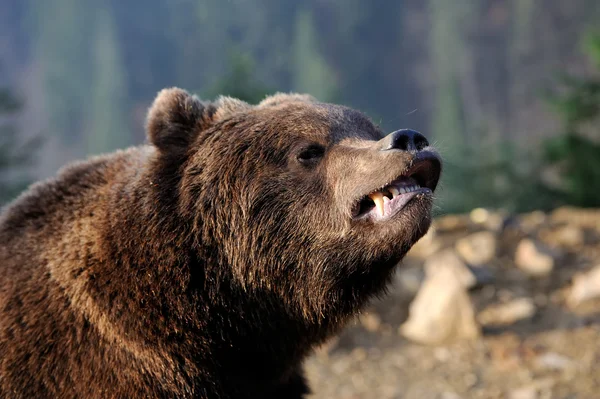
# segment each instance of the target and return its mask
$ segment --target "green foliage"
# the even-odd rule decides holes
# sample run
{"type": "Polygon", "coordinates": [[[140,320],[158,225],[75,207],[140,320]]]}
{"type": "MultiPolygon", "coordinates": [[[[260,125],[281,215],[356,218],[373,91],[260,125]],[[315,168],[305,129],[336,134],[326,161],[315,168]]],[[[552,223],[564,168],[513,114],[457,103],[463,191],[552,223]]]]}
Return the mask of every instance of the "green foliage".
{"type": "Polygon", "coordinates": [[[463,103],[459,87],[459,76],[465,56],[464,22],[469,11],[468,0],[460,0],[454,3],[442,0],[431,0],[432,29],[430,50],[437,84],[434,101],[435,107],[432,123],[433,137],[452,143],[452,148],[460,148],[455,144],[463,142],[465,138],[466,129],[463,112],[463,103]]]}
{"type": "Polygon", "coordinates": [[[238,52],[232,52],[230,55],[230,61],[229,70],[225,75],[218,79],[212,87],[204,93],[204,97],[209,98],[214,98],[220,95],[224,95],[234,97],[252,104],[256,104],[266,97],[271,91],[264,85],[257,80],[255,73],[255,66],[252,59],[249,55],[238,52]]]}
{"type": "Polygon", "coordinates": [[[31,181],[30,177],[27,172],[39,143],[39,139],[23,142],[19,139],[18,132],[11,120],[21,109],[21,104],[15,97],[10,90],[3,88],[0,91],[0,205],[1,205],[11,200],[26,187],[31,181]]]}
{"type": "MultiPolygon", "coordinates": [[[[475,207],[501,208],[515,212],[524,212],[536,209],[548,210],[565,203],[577,206],[600,206],[600,130],[597,123],[600,113],[600,79],[595,77],[577,77],[566,75],[559,77],[557,90],[548,95],[548,101],[563,124],[563,134],[544,141],[540,152],[525,151],[507,140],[485,145],[485,136],[478,133],[476,143],[465,139],[458,142],[448,142],[453,148],[445,154],[445,172],[442,178],[440,197],[440,204],[445,213],[465,212],[475,207]],[[558,177],[558,183],[551,184],[542,178],[544,172],[554,172],[558,177]]],[[[438,93],[438,101],[443,100],[442,115],[448,126],[459,126],[459,121],[450,115],[460,115],[454,104],[460,103],[459,92],[452,95],[450,89],[438,93]]],[[[600,35],[586,38],[585,48],[592,61],[600,71],[600,35]]]]}
{"type": "Polygon", "coordinates": [[[320,53],[318,46],[318,37],[311,12],[306,10],[300,10],[296,16],[296,21],[294,37],[294,41],[292,45],[293,73],[294,79],[293,86],[295,91],[308,93],[322,101],[331,101],[336,89],[336,77],[324,58],[320,53]]]}
{"type": "Polygon", "coordinates": [[[594,32],[596,33],[590,33],[584,38],[583,43],[583,50],[588,56],[591,62],[592,62],[596,69],[600,71],[600,33],[594,32]]]}
{"type": "MultiPolygon", "coordinates": [[[[600,205],[600,130],[597,123],[600,116],[600,77],[587,77],[583,78],[566,75],[559,79],[560,88],[549,95],[549,101],[555,111],[562,121],[563,133],[544,142],[543,151],[543,157],[545,164],[557,170],[560,180],[558,188],[561,192],[565,202],[573,205],[592,207],[600,205]]],[[[584,47],[593,65],[600,71],[600,34],[590,34],[584,42],[584,47]]]]}
{"type": "Polygon", "coordinates": [[[436,94],[436,106],[437,112],[433,119],[433,137],[449,145],[450,149],[448,155],[453,156],[458,156],[461,148],[466,139],[465,131],[466,133],[461,96],[458,87],[458,83],[457,79],[449,79],[444,85],[440,85],[436,94]]]}
{"type": "Polygon", "coordinates": [[[30,24],[34,54],[41,67],[41,74],[44,91],[43,95],[49,118],[49,130],[65,142],[72,143],[82,131],[88,96],[90,92],[90,35],[93,24],[93,12],[89,0],[47,0],[32,2],[30,24]]]}
{"type": "Polygon", "coordinates": [[[599,80],[569,76],[560,76],[559,83],[562,87],[562,92],[551,94],[548,100],[554,110],[562,120],[565,129],[569,130],[578,129],[580,125],[593,120],[599,115],[600,109],[600,82],[599,80]]]}
{"type": "Polygon", "coordinates": [[[560,189],[566,202],[573,205],[592,207],[600,205],[600,145],[572,131],[546,141],[544,149],[545,159],[548,164],[557,166],[562,182],[560,189]]]}
{"type": "Polygon", "coordinates": [[[442,179],[440,194],[440,200],[444,213],[459,213],[466,212],[476,207],[482,207],[496,209],[503,209],[510,212],[525,212],[537,209],[547,210],[557,206],[560,202],[559,194],[545,185],[539,177],[541,172],[540,164],[535,154],[523,151],[510,142],[506,142],[484,145],[486,144],[467,144],[445,159],[445,172],[442,179]]]}

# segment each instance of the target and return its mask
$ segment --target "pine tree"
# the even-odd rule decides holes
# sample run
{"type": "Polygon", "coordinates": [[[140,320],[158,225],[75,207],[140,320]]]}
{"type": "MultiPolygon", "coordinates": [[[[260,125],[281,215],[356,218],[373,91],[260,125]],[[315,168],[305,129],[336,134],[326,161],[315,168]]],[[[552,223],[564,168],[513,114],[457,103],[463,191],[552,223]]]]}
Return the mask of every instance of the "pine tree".
{"type": "Polygon", "coordinates": [[[294,37],[294,41],[292,45],[292,53],[293,65],[292,69],[293,77],[293,86],[296,91],[308,93],[322,101],[328,101],[334,96],[336,88],[336,78],[333,71],[320,53],[318,46],[318,38],[316,29],[311,12],[307,10],[299,10],[296,14],[296,20],[294,37]]]}
{"type": "MultiPolygon", "coordinates": [[[[591,207],[600,206],[600,138],[600,129],[597,124],[600,117],[600,77],[596,76],[588,77],[578,77],[567,75],[560,78],[561,86],[558,91],[549,95],[549,100],[555,110],[562,121],[563,133],[553,138],[546,140],[544,144],[544,158],[547,164],[557,168],[562,183],[560,188],[567,203],[578,206],[591,207]]],[[[585,50],[597,72],[600,72],[600,34],[590,34],[585,41],[585,50]]]]}
{"type": "Polygon", "coordinates": [[[29,30],[32,34],[34,57],[41,65],[45,103],[49,119],[49,133],[59,136],[72,147],[82,132],[88,96],[90,92],[90,65],[89,58],[90,39],[93,17],[92,6],[89,0],[46,0],[32,2],[30,24],[29,30]]]}
{"type": "MultiPolygon", "coordinates": [[[[473,177],[476,173],[477,166],[468,161],[473,149],[467,145],[467,126],[464,113],[464,104],[461,91],[461,73],[465,62],[466,50],[463,35],[464,15],[467,11],[466,0],[461,0],[456,4],[441,0],[429,0],[432,19],[432,30],[430,38],[430,50],[436,83],[434,103],[434,110],[431,123],[432,135],[441,148],[446,164],[445,172],[442,178],[440,194],[443,208],[447,211],[462,211],[469,207],[465,202],[465,192],[473,189],[473,177]]],[[[474,194],[469,198],[475,198],[474,194]]]]}
{"type": "Polygon", "coordinates": [[[435,109],[433,115],[432,127],[433,137],[447,146],[449,151],[462,148],[456,143],[463,143],[466,138],[466,125],[463,113],[463,102],[460,87],[461,72],[464,68],[466,53],[463,28],[469,8],[467,4],[469,0],[461,0],[455,4],[442,0],[430,0],[430,5],[433,28],[431,34],[430,44],[432,61],[435,70],[437,86],[435,96],[435,109]]]}
{"type": "Polygon", "coordinates": [[[270,92],[265,85],[258,81],[255,75],[255,68],[253,60],[249,55],[238,52],[232,52],[229,59],[229,70],[225,75],[218,79],[214,85],[204,93],[203,97],[210,99],[214,98],[220,95],[230,96],[252,104],[256,104],[265,98],[270,92]]]}
{"type": "Polygon", "coordinates": [[[92,85],[92,90],[90,94],[91,101],[87,147],[88,153],[99,153],[106,152],[132,144],[131,135],[128,128],[126,110],[127,102],[126,85],[118,42],[116,38],[114,22],[109,9],[103,7],[98,10],[93,48],[93,59],[94,63],[92,85]]]}

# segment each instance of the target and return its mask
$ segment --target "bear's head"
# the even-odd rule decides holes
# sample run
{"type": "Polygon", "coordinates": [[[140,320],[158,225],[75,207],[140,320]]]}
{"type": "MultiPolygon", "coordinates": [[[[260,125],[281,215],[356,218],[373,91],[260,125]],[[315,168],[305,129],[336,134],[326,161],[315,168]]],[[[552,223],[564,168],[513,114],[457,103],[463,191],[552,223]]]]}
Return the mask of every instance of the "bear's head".
{"type": "Polygon", "coordinates": [[[156,149],[153,164],[155,183],[164,200],[188,227],[206,268],[217,267],[216,275],[226,276],[247,293],[267,292],[284,303],[286,308],[307,318],[339,317],[354,312],[371,296],[383,290],[394,268],[415,242],[426,233],[431,221],[432,195],[440,176],[441,160],[424,137],[414,131],[402,130],[386,135],[361,113],[343,106],[321,103],[309,96],[293,94],[276,94],[254,106],[226,96],[207,104],[182,90],[172,88],[160,92],[149,112],[147,126],[148,139],[156,149]]]}

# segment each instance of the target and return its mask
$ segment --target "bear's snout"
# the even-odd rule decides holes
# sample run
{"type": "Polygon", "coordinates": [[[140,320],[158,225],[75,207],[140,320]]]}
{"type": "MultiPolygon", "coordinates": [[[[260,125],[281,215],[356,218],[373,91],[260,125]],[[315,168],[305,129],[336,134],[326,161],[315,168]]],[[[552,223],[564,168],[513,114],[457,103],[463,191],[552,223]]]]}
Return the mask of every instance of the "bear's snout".
{"type": "Polygon", "coordinates": [[[429,145],[428,140],[421,133],[408,129],[401,129],[403,130],[398,130],[391,133],[378,142],[379,148],[383,151],[395,150],[410,151],[420,151],[429,145]]]}

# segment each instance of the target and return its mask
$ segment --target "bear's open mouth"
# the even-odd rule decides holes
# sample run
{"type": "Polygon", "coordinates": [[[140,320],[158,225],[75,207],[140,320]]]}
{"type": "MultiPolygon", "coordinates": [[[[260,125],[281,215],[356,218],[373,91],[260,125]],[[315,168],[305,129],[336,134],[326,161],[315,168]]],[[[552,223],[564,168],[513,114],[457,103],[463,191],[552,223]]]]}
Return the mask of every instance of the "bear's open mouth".
{"type": "Polygon", "coordinates": [[[352,210],[352,215],[353,219],[371,218],[379,220],[389,219],[406,206],[411,200],[419,195],[429,195],[434,191],[440,176],[441,168],[441,164],[438,156],[431,152],[427,152],[418,155],[407,170],[391,182],[386,184],[366,195],[356,202],[352,210]]]}

